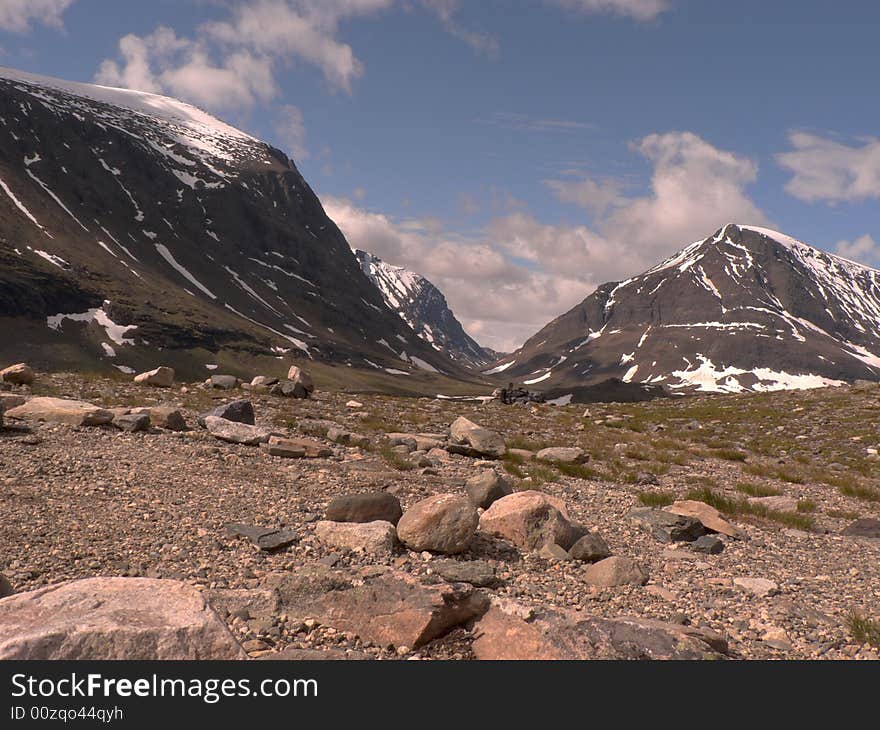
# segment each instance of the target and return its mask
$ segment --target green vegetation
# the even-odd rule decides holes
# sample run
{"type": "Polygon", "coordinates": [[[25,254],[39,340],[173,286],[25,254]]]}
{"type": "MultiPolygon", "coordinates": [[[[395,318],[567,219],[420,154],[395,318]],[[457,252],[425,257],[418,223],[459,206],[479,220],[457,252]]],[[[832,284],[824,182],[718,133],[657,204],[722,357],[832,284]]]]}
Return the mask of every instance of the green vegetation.
{"type": "Polygon", "coordinates": [[[740,481],[736,485],[736,490],[751,497],[759,497],[778,496],[783,493],[775,488],[751,482],[740,481]]]}
{"type": "Polygon", "coordinates": [[[855,610],[852,610],[846,620],[846,626],[850,633],[856,641],[862,644],[868,644],[875,648],[880,648],[880,621],[874,620],[867,617],[855,610]]]}
{"type": "Polygon", "coordinates": [[[730,498],[710,488],[703,488],[687,492],[686,499],[700,501],[712,506],[729,517],[738,516],[750,516],[776,522],[797,529],[808,531],[815,527],[815,523],[812,517],[806,514],[785,512],[769,509],[762,505],[751,504],[744,498],[730,498]]]}
{"type": "Polygon", "coordinates": [[[644,506],[651,507],[660,508],[671,505],[675,500],[675,495],[671,493],[657,490],[659,491],[643,491],[638,493],[638,499],[644,506]]]}

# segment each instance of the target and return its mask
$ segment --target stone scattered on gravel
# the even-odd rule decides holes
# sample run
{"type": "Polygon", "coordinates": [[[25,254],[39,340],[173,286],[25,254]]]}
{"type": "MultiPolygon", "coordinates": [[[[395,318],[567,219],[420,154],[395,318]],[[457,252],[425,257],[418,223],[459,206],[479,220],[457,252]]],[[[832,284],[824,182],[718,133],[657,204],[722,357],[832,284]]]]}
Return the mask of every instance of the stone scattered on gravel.
{"type": "Polygon", "coordinates": [[[0,381],[16,385],[29,385],[33,383],[35,378],[35,374],[32,368],[25,363],[20,363],[12,365],[0,370],[0,381]]]}
{"type": "Polygon", "coordinates": [[[703,502],[692,500],[675,501],[671,506],[664,508],[667,512],[697,519],[709,530],[737,539],[741,537],[742,533],[739,529],[723,518],[718,510],[703,502]]]}
{"type": "Polygon", "coordinates": [[[498,432],[484,428],[464,417],[459,417],[451,425],[449,431],[449,437],[452,445],[465,447],[464,452],[470,455],[494,458],[502,458],[506,451],[506,445],[504,439],[498,432]]]}
{"type": "Polygon", "coordinates": [[[311,375],[297,366],[292,366],[289,370],[287,378],[297,389],[302,391],[305,395],[298,395],[295,397],[308,397],[313,393],[315,388],[311,375]]]}
{"type": "Polygon", "coordinates": [[[333,455],[333,450],[320,442],[309,439],[286,438],[274,435],[268,438],[267,450],[270,455],[292,458],[326,458],[333,455]]]}
{"type": "Polygon", "coordinates": [[[590,565],[584,574],[584,579],[591,584],[604,587],[610,587],[626,585],[644,585],[647,581],[649,576],[644,567],[631,558],[623,556],[612,556],[590,565]]]}
{"type": "Polygon", "coordinates": [[[719,554],[723,551],[725,546],[723,541],[714,535],[704,535],[691,543],[690,547],[694,552],[713,555],[719,554]]]}
{"type": "Polygon", "coordinates": [[[604,539],[598,533],[590,533],[578,539],[569,551],[570,554],[573,559],[592,563],[600,561],[611,556],[611,551],[604,539]]]}
{"type": "Polygon", "coordinates": [[[360,550],[370,555],[388,557],[392,555],[396,539],[395,527],[390,522],[382,521],[376,521],[359,523],[351,522],[335,522],[326,520],[317,522],[315,529],[315,533],[319,540],[330,547],[355,551],[360,550]]]}
{"type": "Polygon", "coordinates": [[[251,381],[251,386],[255,388],[267,388],[279,382],[279,378],[267,376],[255,376],[251,381]]]}
{"type": "Polygon", "coordinates": [[[880,520],[873,518],[860,518],[851,523],[844,529],[842,534],[847,536],[880,539],[880,520]]]}
{"type": "Polygon", "coordinates": [[[570,549],[587,531],[571,522],[564,503],[555,497],[536,491],[523,491],[506,496],[493,503],[491,507],[481,515],[479,525],[481,531],[507,539],[519,548],[529,551],[537,551],[547,544],[556,544],[566,550],[570,549]]]}
{"type": "Polygon", "coordinates": [[[583,449],[577,447],[550,447],[539,450],[533,457],[538,460],[557,463],[576,464],[582,464],[588,462],[590,457],[583,449]]]}
{"type": "Polygon", "coordinates": [[[228,442],[254,446],[268,442],[270,438],[270,432],[262,428],[250,425],[227,420],[216,416],[205,416],[205,425],[209,433],[216,438],[228,442]]]}
{"type": "Polygon", "coordinates": [[[237,377],[231,375],[221,374],[213,375],[207,381],[211,388],[223,390],[230,390],[238,387],[239,381],[237,377]]]}
{"type": "Polygon", "coordinates": [[[188,427],[185,417],[179,408],[168,406],[149,407],[148,411],[152,425],[156,427],[172,431],[185,431],[188,427]]]}
{"type": "Polygon", "coordinates": [[[245,537],[262,550],[271,551],[282,549],[298,541],[299,537],[294,530],[287,528],[268,528],[239,523],[228,523],[225,528],[228,535],[245,537]]]}
{"type": "Polygon", "coordinates": [[[51,397],[34,397],[23,404],[4,412],[5,417],[26,420],[34,420],[66,424],[73,426],[96,426],[111,423],[114,413],[87,402],[51,397]]]}
{"type": "Polygon", "coordinates": [[[386,521],[396,526],[403,513],[399,499],[395,496],[386,492],[372,492],[374,493],[342,495],[333,499],[325,511],[326,520],[336,522],[366,523],[376,521],[386,521]]]}
{"type": "Polygon", "coordinates": [[[466,492],[475,506],[481,508],[486,509],[499,499],[513,493],[513,489],[510,483],[493,469],[488,469],[468,480],[465,486],[466,492]]]}
{"type": "Polygon", "coordinates": [[[658,540],[665,543],[674,542],[690,542],[706,534],[706,529],[700,521],[694,518],[668,512],[664,510],[648,508],[640,508],[631,511],[627,516],[630,520],[643,526],[658,540]]]}
{"type": "Polygon", "coordinates": [[[189,660],[243,659],[245,654],[225,624],[209,606],[200,592],[182,582],[141,578],[90,578],[55,585],[0,600],[0,659],[59,660],[189,660]]]}
{"type": "Polygon", "coordinates": [[[206,427],[206,419],[209,415],[224,419],[228,421],[250,425],[256,425],[255,414],[252,401],[244,399],[240,399],[216,406],[215,408],[200,415],[198,419],[199,426],[206,427]]]}
{"type": "Polygon", "coordinates": [[[138,384],[156,387],[169,388],[173,386],[175,375],[175,370],[169,367],[161,366],[151,370],[135,375],[133,381],[138,384]]]}
{"type": "Polygon", "coordinates": [[[112,421],[112,425],[126,432],[133,432],[148,431],[151,424],[151,419],[149,414],[145,413],[129,413],[125,414],[120,414],[115,416],[112,421]]]}
{"type": "Polygon", "coordinates": [[[435,552],[445,554],[456,554],[467,550],[473,540],[479,521],[479,517],[475,508],[467,497],[451,494],[440,494],[420,501],[406,510],[397,525],[398,539],[411,550],[435,552]]]}
{"type": "Polygon", "coordinates": [[[778,496],[752,497],[747,500],[749,504],[775,511],[782,512],[796,512],[798,508],[798,500],[794,498],[781,495],[778,496]]]}
{"type": "Polygon", "coordinates": [[[733,584],[745,592],[757,597],[766,597],[778,591],[778,584],[771,580],[762,578],[746,577],[737,577],[733,579],[733,584]]]}
{"type": "Polygon", "coordinates": [[[497,583],[496,571],[488,562],[481,560],[463,560],[441,559],[432,561],[430,565],[432,572],[446,580],[454,583],[463,582],[479,587],[490,587],[497,583]]]}

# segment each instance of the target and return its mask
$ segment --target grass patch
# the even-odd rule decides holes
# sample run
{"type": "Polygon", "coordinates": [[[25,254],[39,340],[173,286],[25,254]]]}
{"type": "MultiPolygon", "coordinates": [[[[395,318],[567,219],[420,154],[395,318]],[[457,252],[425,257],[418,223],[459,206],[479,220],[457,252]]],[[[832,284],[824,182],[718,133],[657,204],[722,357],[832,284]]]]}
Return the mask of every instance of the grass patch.
{"type": "Polygon", "coordinates": [[[381,444],[375,447],[375,452],[387,463],[397,471],[411,471],[417,469],[417,465],[402,456],[396,452],[391,447],[386,444],[381,444]]]}
{"type": "Polygon", "coordinates": [[[808,499],[803,499],[798,501],[797,506],[797,511],[800,513],[813,513],[817,511],[818,506],[816,502],[812,500],[808,499]]]}
{"type": "Polygon", "coordinates": [[[726,448],[722,448],[718,449],[714,449],[711,455],[717,458],[729,461],[740,462],[745,462],[747,458],[747,454],[744,452],[736,449],[726,448]]]}
{"type": "Polygon", "coordinates": [[[854,484],[847,484],[839,487],[840,493],[845,496],[852,497],[865,501],[874,502],[880,502],[880,490],[875,489],[864,485],[854,484]]]}
{"type": "Polygon", "coordinates": [[[747,464],[743,467],[743,471],[754,476],[758,476],[768,478],[774,478],[786,482],[796,484],[804,484],[806,481],[805,477],[799,472],[785,467],[775,467],[759,464],[747,464]]]}
{"type": "Polygon", "coordinates": [[[778,496],[783,493],[775,488],[751,482],[743,482],[736,483],[736,490],[751,497],[761,497],[778,496]]]}
{"type": "Polygon", "coordinates": [[[530,439],[524,436],[514,436],[506,440],[507,449],[518,449],[536,452],[548,447],[552,445],[547,442],[530,439]]]}
{"type": "Polygon", "coordinates": [[[638,493],[638,498],[641,504],[648,507],[653,507],[660,508],[671,505],[675,500],[675,495],[669,492],[657,491],[643,491],[638,493]]]}
{"type": "Polygon", "coordinates": [[[853,638],[858,642],[862,644],[868,644],[875,648],[880,648],[880,622],[866,617],[856,610],[852,610],[846,619],[846,626],[853,638]]]}
{"type": "Polygon", "coordinates": [[[557,463],[553,465],[563,475],[576,478],[588,480],[596,479],[599,475],[597,471],[583,464],[565,463],[557,463]]]}
{"type": "Polygon", "coordinates": [[[689,491],[684,499],[700,501],[714,507],[729,517],[746,515],[776,522],[797,529],[808,531],[815,527],[815,523],[812,517],[806,514],[785,512],[768,509],[764,506],[751,504],[744,498],[729,498],[710,488],[705,487],[701,489],[689,491]]]}
{"type": "Polygon", "coordinates": [[[847,510],[830,509],[825,512],[827,516],[838,519],[854,520],[859,519],[860,515],[858,512],[847,510]]]}

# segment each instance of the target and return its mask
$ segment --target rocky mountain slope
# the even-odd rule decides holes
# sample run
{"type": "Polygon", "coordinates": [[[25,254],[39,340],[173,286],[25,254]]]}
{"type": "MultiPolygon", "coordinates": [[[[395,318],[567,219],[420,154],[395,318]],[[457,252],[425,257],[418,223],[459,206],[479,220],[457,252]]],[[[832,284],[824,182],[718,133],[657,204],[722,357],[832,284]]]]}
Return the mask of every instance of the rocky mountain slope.
{"type": "Polygon", "coordinates": [[[809,388],[863,379],[880,380],[880,271],[838,257],[769,229],[729,224],[705,240],[691,244],[672,257],[637,277],[601,286],[579,305],[546,326],[519,349],[487,371],[537,386],[565,399],[569,393],[577,400],[578,389],[612,377],[634,384],[666,386],[673,391],[733,392],[809,388]]]}
{"type": "Polygon", "coordinates": [[[345,240],[295,166],[283,153],[183,102],[153,94],[61,81],[0,67],[0,307],[1,353],[6,361],[27,360],[38,366],[128,371],[154,365],[159,351],[179,372],[195,376],[225,351],[231,361],[258,356],[298,358],[339,364],[402,377],[422,369],[456,374],[461,368],[425,342],[384,305],[383,299],[363,273],[345,240]]]}
{"type": "Polygon", "coordinates": [[[387,306],[398,314],[412,329],[416,334],[438,351],[469,367],[479,368],[497,359],[468,335],[449,307],[443,293],[433,284],[422,276],[401,267],[394,266],[367,252],[356,250],[355,254],[363,271],[379,290],[387,306]]]}

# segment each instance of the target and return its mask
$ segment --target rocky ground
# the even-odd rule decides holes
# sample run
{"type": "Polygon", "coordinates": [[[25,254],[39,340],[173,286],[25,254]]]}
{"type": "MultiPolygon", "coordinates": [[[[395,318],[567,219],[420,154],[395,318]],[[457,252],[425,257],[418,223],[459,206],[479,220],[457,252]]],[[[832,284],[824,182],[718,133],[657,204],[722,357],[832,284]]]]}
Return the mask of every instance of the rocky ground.
{"type": "Polygon", "coordinates": [[[189,429],[127,432],[111,425],[75,426],[7,416],[0,432],[0,569],[18,594],[81,577],[130,576],[178,580],[204,593],[251,657],[473,659],[482,629],[474,622],[490,603],[518,617],[518,631],[560,613],[572,620],[631,617],[658,620],[690,632],[707,631],[726,640],[725,654],[736,659],[876,659],[880,588],[880,514],[880,385],[863,384],[840,389],[664,399],[642,403],[581,406],[511,405],[314,392],[307,400],[248,390],[219,390],[200,384],[159,388],[118,380],[38,372],[32,386],[14,385],[3,395],[65,397],[122,410],[163,405],[180,408],[189,429]],[[636,580],[598,578],[592,561],[571,559],[572,545],[526,548],[489,530],[484,519],[464,550],[410,549],[384,535],[318,538],[329,504],[340,495],[381,492],[396,496],[405,510],[435,494],[466,496],[467,480],[495,471],[517,493],[528,490],[548,494],[568,521],[600,536],[636,580]],[[315,607],[327,598],[329,583],[344,578],[349,586],[412,585],[423,591],[459,591],[461,595],[423,598],[447,603],[485,601],[437,629],[441,635],[414,648],[348,619],[342,606],[312,610],[301,583],[290,588],[292,575],[307,580],[315,607]],[[282,436],[316,438],[331,455],[305,459],[273,456],[270,449],[223,441],[197,425],[198,414],[240,397],[252,401],[258,427],[282,436]],[[698,552],[693,541],[665,542],[662,530],[648,530],[633,510],[668,507],[683,499],[717,506],[739,538],[713,533],[724,549],[719,553],[698,552]],[[460,415],[501,435],[507,446],[503,458],[448,443],[449,427],[460,415]],[[563,462],[531,457],[545,447],[580,447],[563,462]],[[345,541],[361,540],[368,550],[343,548],[345,541]],[[844,533],[858,519],[863,536],[844,533]],[[386,434],[422,434],[414,441],[386,434]]]}

